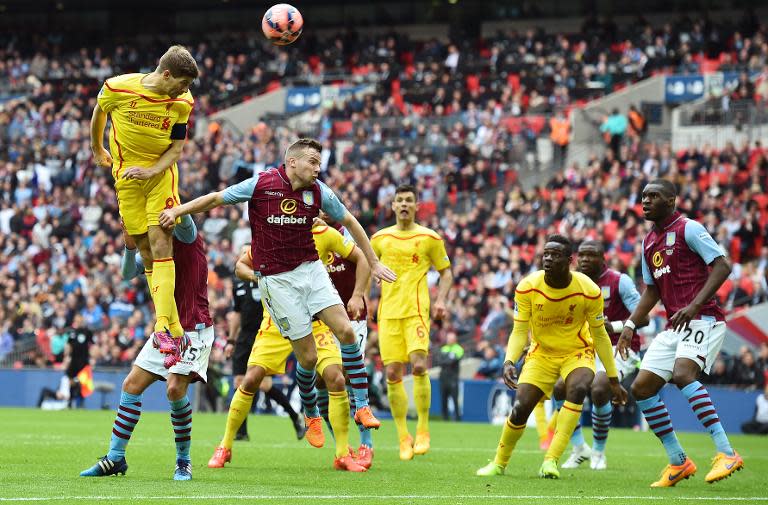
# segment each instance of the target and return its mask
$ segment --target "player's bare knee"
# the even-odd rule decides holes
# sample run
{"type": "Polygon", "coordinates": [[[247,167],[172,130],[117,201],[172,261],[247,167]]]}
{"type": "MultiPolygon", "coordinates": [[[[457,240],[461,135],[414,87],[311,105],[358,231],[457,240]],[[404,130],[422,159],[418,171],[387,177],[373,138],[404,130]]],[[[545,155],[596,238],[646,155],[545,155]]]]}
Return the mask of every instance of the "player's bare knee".
{"type": "Polygon", "coordinates": [[[249,369],[245,376],[244,376],[240,385],[240,389],[248,393],[254,394],[259,388],[261,381],[262,377],[255,368],[253,369],[249,369]]]}
{"type": "Polygon", "coordinates": [[[641,380],[635,379],[630,388],[632,396],[637,400],[643,400],[651,397],[654,393],[650,391],[650,387],[641,380]]]}
{"type": "Polygon", "coordinates": [[[510,422],[515,425],[519,426],[526,423],[533,408],[529,409],[519,401],[515,401],[511,410],[509,417],[510,422]]]}
{"type": "Polygon", "coordinates": [[[357,337],[354,331],[350,325],[346,325],[339,333],[337,337],[342,344],[353,344],[357,342],[357,337]]]}
{"type": "Polygon", "coordinates": [[[588,385],[583,383],[579,383],[570,385],[567,389],[566,395],[566,399],[570,402],[578,404],[582,404],[587,394],[588,390],[588,385]]]}
{"type": "Polygon", "coordinates": [[[386,371],[387,381],[393,383],[398,382],[402,380],[403,374],[402,366],[397,366],[387,365],[386,371]]]}
{"type": "Polygon", "coordinates": [[[610,401],[611,395],[610,389],[601,385],[597,386],[593,385],[591,395],[592,401],[594,405],[598,406],[602,406],[606,404],[610,401]]]}
{"type": "Polygon", "coordinates": [[[697,374],[693,374],[688,370],[679,370],[675,369],[672,376],[671,381],[674,384],[679,388],[683,388],[693,382],[697,379],[697,374]]]}
{"type": "Polygon", "coordinates": [[[317,362],[317,355],[316,351],[312,352],[308,352],[299,358],[297,357],[300,365],[306,370],[312,370],[316,368],[317,362]]]}
{"type": "Polygon", "coordinates": [[[122,391],[131,394],[137,395],[143,392],[141,385],[130,373],[124,380],[122,384],[122,391]]]}
{"type": "Polygon", "coordinates": [[[187,385],[182,381],[178,381],[174,383],[170,382],[167,385],[166,392],[168,400],[175,401],[183,398],[186,393],[187,389],[187,385]]]}
{"type": "Polygon", "coordinates": [[[340,370],[336,373],[332,373],[327,377],[325,377],[325,382],[328,390],[330,391],[337,392],[344,391],[346,387],[346,382],[343,374],[340,370]]]}

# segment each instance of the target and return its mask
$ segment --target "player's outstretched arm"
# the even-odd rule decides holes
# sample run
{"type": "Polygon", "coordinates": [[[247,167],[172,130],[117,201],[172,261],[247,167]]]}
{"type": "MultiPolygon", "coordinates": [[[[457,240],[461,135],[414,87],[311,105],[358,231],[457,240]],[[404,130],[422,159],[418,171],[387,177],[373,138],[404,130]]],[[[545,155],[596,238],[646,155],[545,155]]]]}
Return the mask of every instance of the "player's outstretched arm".
{"type": "Polygon", "coordinates": [[[91,146],[94,162],[98,166],[109,169],[112,165],[112,159],[110,154],[103,145],[103,138],[107,119],[107,115],[97,103],[93,111],[90,127],[91,135],[91,146]]]}
{"type": "Polygon", "coordinates": [[[361,249],[370,267],[372,277],[377,280],[389,282],[394,282],[397,278],[396,274],[391,270],[380,262],[371,245],[368,237],[356,218],[350,212],[346,211],[344,217],[340,221],[349,231],[358,247],[361,249]]]}
{"type": "Polygon", "coordinates": [[[161,226],[167,229],[173,227],[177,218],[185,215],[205,212],[225,204],[223,192],[214,192],[197,198],[182,205],[168,209],[163,210],[159,217],[159,222],[161,226]]]}

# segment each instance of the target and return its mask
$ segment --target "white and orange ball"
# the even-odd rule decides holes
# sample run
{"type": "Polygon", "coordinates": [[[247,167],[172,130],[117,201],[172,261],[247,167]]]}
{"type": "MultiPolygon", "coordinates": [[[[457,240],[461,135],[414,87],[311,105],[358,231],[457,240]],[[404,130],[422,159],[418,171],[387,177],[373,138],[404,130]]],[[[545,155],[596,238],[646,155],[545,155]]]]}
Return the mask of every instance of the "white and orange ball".
{"type": "Polygon", "coordinates": [[[262,29],[265,36],[275,45],[287,45],[296,41],[299,37],[303,28],[303,18],[299,10],[288,4],[276,4],[267,10],[262,21],[262,29]]]}

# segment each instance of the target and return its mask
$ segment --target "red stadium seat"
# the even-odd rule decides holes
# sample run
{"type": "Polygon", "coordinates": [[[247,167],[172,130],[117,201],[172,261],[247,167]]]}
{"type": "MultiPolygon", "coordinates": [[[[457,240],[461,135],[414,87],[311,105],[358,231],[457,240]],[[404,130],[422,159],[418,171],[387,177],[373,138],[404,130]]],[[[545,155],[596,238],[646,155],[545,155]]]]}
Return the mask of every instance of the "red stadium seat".
{"type": "Polygon", "coordinates": [[[540,135],[546,123],[546,118],[543,116],[529,116],[525,118],[527,126],[531,128],[536,136],[540,135]]]}
{"type": "Polygon", "coordinates": [[[617,255],[624,265],[626,267],[628,267],[633,263],[634,259],[634,253],[630,252],[618,252],[617,255]]]}
{"type": "Polygon", "coordinates": [[[471,74],[466,77],[466,89],[471,92],[479,90],[480,84],[480,80],[478,76],[474,74],[471,74]]]}
{"type": "Polygon", "coordinates": [[[700,70],[702,74],[706,74],[713,73],[717,71],[720,65],[719,59],[703,59],[700,63],[700,70]]]}
{"type": "Polygon", "coordinates": [[[432,216],[436,214],[437,208],[436,202],[432,201],[423,201],[419,203],[417,214],[417,219],[420,221],[428,221],[432,216]]]}
{"type": "Polygon", "coordinates": [[[351,133],[353,129],[353,125],[352,121],[335,121],[333,124],[332,130],[334,138],[342,138],[347,136],[351,133]]]}
{"type": "Polygon", "coordinates": [[[514,92],[518,91],[520,87],[520,78],[518,74],[509,74],[507,81],[508,86],[510,86],[514,92]]]}
{"type": "Polygon", "coordinates": [[[618,222],[613,220],[604,223],[603,237],[604,241],[609,243],[613,243],[616,238],[617,233],[618,229],[618,222]]]}
{"type": "Polygon", "coordinates": [[[737,236],[733,236],[731,240],[729,251],[731,257],[731,261],[735,263],[740,263],[740,257],[741,239],[737,236]]]}

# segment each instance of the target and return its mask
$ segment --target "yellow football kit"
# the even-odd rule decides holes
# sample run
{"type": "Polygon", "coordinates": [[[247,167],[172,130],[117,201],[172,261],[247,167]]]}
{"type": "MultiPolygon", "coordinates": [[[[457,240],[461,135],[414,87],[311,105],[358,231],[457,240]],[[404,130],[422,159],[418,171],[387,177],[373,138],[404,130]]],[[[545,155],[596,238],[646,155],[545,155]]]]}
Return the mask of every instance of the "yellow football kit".
{"type": "Polygon", "coordinates": [[[609,377],[617,377],[610,339],[604,329],[603,302],[600,288],[587,276],[578,272],[572,272],[572,281],[566,288],[556,289],[547,285],[544,279],[545,272],[541,270],[524,278],[517,287],[515,293],[514,328],[508,344],[506,360],[516,362],[527,342],[529,327],[531,331],[531,345],[518,382],[531,384],[543,391],[546,396],[550,396],[558,377],[566,378],[576,368],[586,367],[594,371],[596,350],[604,363],[609,377]]]}
{"type": "Polygon", "coordinates": [[[121,175],[126,168],[133,166],[150,167],[170,147],[174,140],[184,140],[186,132],[186,125],[195,102],[189,90],[175,99],[152,92],[142,85],[142,79],[148,74],[126,74],[107,79],[98,96],[99,107],[110,116],[112,126],[109,134],[110,150],[113,160],[112,174],[114,178],[120,213],[128,233],[134,235],[146,233],[148,225],[158,225],[158,217],[161,211],[179,204],[178,189],[178,170],[176,164],[155,177],[147,180],[122,179],[121,175]]]}
{"type": "Polygon", "coordinates": [[[334,262],[334,254],[346,259],[350,256],[355,247],[355,243],[350,239],[345,237],[337,230],[328,226],[316,226],[312,228],[313,237],[320,260],[327,266],[334,262]]]}
{"type": "MultiPolygon", "coordinates": [[[[258,366],[263,367],[267,375],[285,374],[286,361],[292,352],[290,340],[282,336],[266,310],[264,310],[263,318],[247,363],[247,367],[258,366]]],[[[329,327],[320,321],[315,321],[312,326],[318,357],[316,369],[321,377],[325,369],[331,365],[342,366],[341,354],[335,338],[329,327]]]]}
{"type": "Polygon", "coordinates": [[[432,265],[438,271],[449,268],[450,264],[442,238],[434,230],[416,224],[412,229],[405,231],[392,226],[379,231],[370,240],[376,254],[382,263],[394,271],[398,278],[394,283],[382,283],[378,314],[380,351],[384,365],[394,362],[407,363],[409,354],[415,351],[427,352],[429,348],[430,314],[430,301],[426,275],[432,265]]]}

